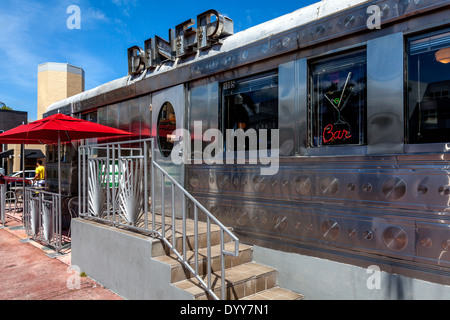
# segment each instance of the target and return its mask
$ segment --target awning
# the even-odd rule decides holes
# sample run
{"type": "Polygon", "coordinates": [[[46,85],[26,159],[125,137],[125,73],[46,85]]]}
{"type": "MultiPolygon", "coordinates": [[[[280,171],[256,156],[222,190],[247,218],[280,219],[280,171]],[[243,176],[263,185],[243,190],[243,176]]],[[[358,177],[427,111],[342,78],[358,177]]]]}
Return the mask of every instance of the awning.
{"type": "Polygon", "coordinates": [[[37,149],[38,150],[30,149],[26,149],[25,152],[25,158],[30,159],[41,159],[45,158],[45,156],[41,150],[37,149]]]}
{"type": "MultiPolygon", "coordinates": [[[[25,158],[30,159],[41,159],[45,158],[45,156],[41,150],[36,149],[28,149],[26,150],[25,151],[25,158]]],[[[15,150],[11,149],[0,153],[0,159],[7,158],[14,155],[14,151],[15,150]]]]}
{"type": "Polygon", "coordinates": [[[12,149],[5,151],[1,153],[0,154],[0,159],[8,158],[13,155],[14,155],[14,150],[12,149]]]}

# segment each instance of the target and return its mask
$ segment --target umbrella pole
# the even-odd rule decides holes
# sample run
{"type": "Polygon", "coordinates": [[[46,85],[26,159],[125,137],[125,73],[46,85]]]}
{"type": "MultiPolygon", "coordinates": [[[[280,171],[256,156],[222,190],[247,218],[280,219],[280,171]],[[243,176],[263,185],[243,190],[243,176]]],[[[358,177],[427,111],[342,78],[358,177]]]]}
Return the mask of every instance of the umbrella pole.
{"type": "MultiPolygon", "coordinates": [[[[25,204],[26,206],[25,199],[25,187],[26,189],[25,180],[25,146],[23,143],[21,146],[21,161],[22,165],[23,183],[23,192],[22,197],[23,209],[22,214],[24,218],[25,212],[25,204]]],[[[25,222],[25,219],[23,219],[23,222],[25,222]]]]}
{"type": "Polygon", "coordinates": [[[58,186],[59,194],[61,197],[61,143],[60,132],[58,132],[58,186]]]}
{"type": "MultiPolygon", "coordinates": [[[[62,220],[61,204],[62,200],[61,183],[61,142],[60,131],[58,131],[58,181],[59,199],[58,204],[59,208],[58,217],[58,223],[59,231],[58,229],[59,235],[59,240],[57,241],[62,241],[61,236],[62,232],[61,227],[62,229],[62,223],[61,218],[62,220]]],[[[58,250],[56,251],[59,251],[59,247],[58,250]]]]}

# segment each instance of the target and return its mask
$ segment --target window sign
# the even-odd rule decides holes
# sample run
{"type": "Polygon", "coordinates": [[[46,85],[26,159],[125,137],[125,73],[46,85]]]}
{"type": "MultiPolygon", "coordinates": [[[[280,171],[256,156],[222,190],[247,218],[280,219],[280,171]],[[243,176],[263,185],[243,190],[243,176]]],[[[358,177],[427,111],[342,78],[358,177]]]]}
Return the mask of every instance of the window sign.
{"type": "Polygon", "coordinates": [[[338,57],[329,58],[315,62],[311,66],[311,93],[310,116],[311,123],[310,142],[311,146],[316,147],[346,145],[361,145],[365,143],[366,111],[366,56],[365,52],[360,52],[338,57]]]}
{"type": "MultiPolygon", "coordinates": [[[[109,167],[109,177],[108,174],[108,169],[105,163],[99,163],[99,180],[101,183],[102,187],[107,187],[105,186],[109,185],[109,188],[118,188],[119,186],[119,162],[117,161],[116,160],[114,165],[111,161],[109,167]]],[[[122,176],[125,171],[125,166],[123,166],[122,169],[120,176],[122,176]]]]}
{"type": "Polygon", "coordinates": [[[413,38],[409,40],[408,68],[408,86],[407,90],[408,96],[407,100],[408,108],[408,143],[427,143],[450,142],[450,67],[450,29],[446,30],[413,38]]]}

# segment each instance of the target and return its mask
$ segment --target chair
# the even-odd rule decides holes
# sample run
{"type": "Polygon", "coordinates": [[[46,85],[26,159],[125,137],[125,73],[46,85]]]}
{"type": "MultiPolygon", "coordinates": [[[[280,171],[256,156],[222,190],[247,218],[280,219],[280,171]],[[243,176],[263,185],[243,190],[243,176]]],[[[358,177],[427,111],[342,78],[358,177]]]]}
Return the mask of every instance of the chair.
{"type": "Polygon", "coordinates": [[[5,193],[5,210],[7,210],[10,212],[12,211],[12,204],[14,204],[14,210],[13,215],[15,215],[17,207],[17,200],[16,193],[13,191],[9,191],[5,193]],[[9,208],[7,209],[6,208],[7,206],[9,208]]]}
{"type": "Polygon", "coordinates": [[[15,209],[16,213],[18,208],[19,208],[19,204],[22,203],[22,212],[23,210],[24,196],[23,192],[23,188],[21,187],[17,188],[16,188],[15,192],[14,190],[16,201],[15,205],[15,209]]]}
{"type": "MultiPolygon", "coordinates": [[[[77,197],[73,197],[75,198],[71,198],[68,203],[68,210],[70,214],[70,219],[78,218],[78,214],[79,198],[77,197]]],[[[68,231],[68,237],[71,237],[71,222],[70,220],[70,225],[68,231]]]]}

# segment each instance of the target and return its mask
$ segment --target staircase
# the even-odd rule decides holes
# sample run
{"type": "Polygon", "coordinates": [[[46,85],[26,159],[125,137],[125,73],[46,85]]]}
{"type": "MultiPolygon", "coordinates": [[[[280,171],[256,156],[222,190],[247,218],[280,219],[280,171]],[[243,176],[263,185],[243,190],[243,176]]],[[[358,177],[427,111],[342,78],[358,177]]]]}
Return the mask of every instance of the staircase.
{"type": "MultiPolygon", "coordinates": [[[[251,245],[240,244],[238,257],[225,256],[225,268],[226,298],[221,300],[300,300],[304,299],[303,295],[281,288],[277,284],[277,270],[267,266],[259,264],[253,261],[253,249],[251,245]]],[[[172,285],[188,292],[197,300],[209,300],[213,298],[202,287],[199,282],[190,272],[168,248],[162,242],[157,244],[160,248],[154,247],[154,259],[167,264],[171,266],[171,277],[172,285]]],[[[221,299],[221,284],[220,273],[221,267],[220,244],[220,230],[211,230],[211,267],[213,271],[211,278],[213,291],[221,299]]],[[[199,273],[204,276],[203,281],[207,282],[206,275],[207,261],[206,232],[199,221],[198,259],[199,273]]],[[[192,268],[195,264],[194,238],[194,220],[187,220],[187,248],[186,255],[192,268]]],[[[177,235],[176,240],[177,251],[182,252],[182,237],[177,235]]],[[[234,243],[228,241],[225,245],[225,250],[234,251],[234,243]]]]}

